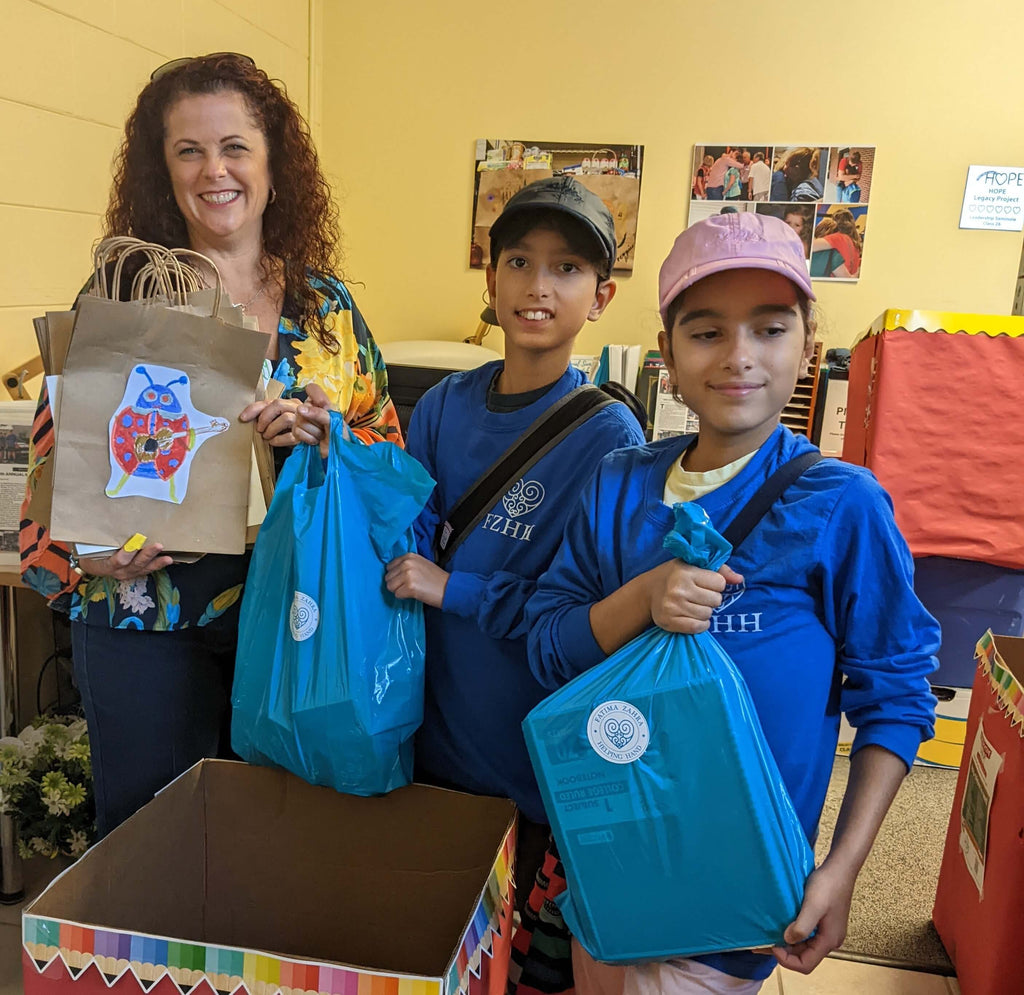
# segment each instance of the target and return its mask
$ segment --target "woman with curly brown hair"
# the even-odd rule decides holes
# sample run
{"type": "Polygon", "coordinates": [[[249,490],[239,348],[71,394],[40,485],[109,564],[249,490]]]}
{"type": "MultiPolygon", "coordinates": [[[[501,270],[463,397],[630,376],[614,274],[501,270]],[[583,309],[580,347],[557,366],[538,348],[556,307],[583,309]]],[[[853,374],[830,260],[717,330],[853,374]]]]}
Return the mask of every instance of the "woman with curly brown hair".
{"type": "MultiPolygon", "coordinates": [[[[266,368],[285,388],[282,398],[250,404],[241,414],[275,450],[280,463],[297,441],[318,441],[319,426],[300,419],[308,385],[314,385],[312,401],[339,410],[354,433],[367,442],[402,441],[381,355],[344,284],[333,272],[337,259],[337,216],[304,120],[285,92],[246,56],[221,53],[171,62],[155,71],[127,120],[103,234],[128,235],[170,247],[189,247],[214,261],[228,295],[270,335],[266,368]]],[[[74,666],[90,731],[100,836],[114,828],[171,779],[202,757],[227,754],[231,689],[240,599],[250,557],[207,555],[194,564],[173,563],[158,543],[78,562],[40,527],[26,522],[22,567],[26,582],[71,614],[74,666]]],[[[35,466],[46,458],[52,443],[52,423],[37,425],[35,466]]],[[[201,274],[212,286],[216,273],[200,263],[201,274]]]]}

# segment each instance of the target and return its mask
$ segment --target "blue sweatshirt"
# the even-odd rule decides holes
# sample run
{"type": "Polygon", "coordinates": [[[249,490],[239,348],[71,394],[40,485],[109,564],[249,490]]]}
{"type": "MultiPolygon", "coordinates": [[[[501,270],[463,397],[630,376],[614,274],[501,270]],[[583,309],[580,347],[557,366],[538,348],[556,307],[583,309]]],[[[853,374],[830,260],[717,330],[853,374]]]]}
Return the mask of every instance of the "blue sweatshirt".
{"type": "MultiPolygon", "coordinates": [[[[936,668],[940,629],[914,594],[912,557],[894,522],[891,500],[868,470],[830,459],[817,464],[791,485],[728,562],[744,579],[744,585],[728,588],[709,628],[745,677],[766,737],[809,840],[813,842],[833,764],[841,709],[857,729],[853,752],[871,743],[886,748],[911,766],[919,744],[933,734],[935,700],[929,690],[928,675],[936,668]]],[[[666,474],[693,437],[678,437],[612,454],[603,461],[571,513],[563,544],[527,608],[531,668],[543,684],[555,689],[605,658],[590,629],[589,608],[631,579],[671,558],[661,543],[672,525],[672,510],[662,502],[666,474]]],[[[737,476],[698,500],[720,532],[777,467],[814,446],[780,425],[737,476]]],[[[776,962],[761,955],[734,953],[697,958],[731,975],[750,978],[767,976],[776,962]]]]}
{"type": "MultiPolygon", "coordinates": [[[[417,770],[472,792],[512,798],[529,819],[547,822],[521,730],[522,718],[548,693],[528,670],[524,607],[561,541],[566,517],[577,501],[583,485],[603,456],[620,447],[636,445],[644,440],[636,419],[623,404],[604,407],[544,456],[503,496],[453,554],[446,567],[450,573],[441,610],[426,607],[427,673],[424,719],[415,745],[417,770]]],[[[513,412],[487,410],[488,387],[502,363],[498,360],[475,370],[453,374],[425,394],[414,411],[406,441],[406,450],[419,459],[438,484],[416,527],[419,552],[433,560],[432,545],[437,522],[549,406],[586,380],[571,366],[543,397],[513,412]]]]}

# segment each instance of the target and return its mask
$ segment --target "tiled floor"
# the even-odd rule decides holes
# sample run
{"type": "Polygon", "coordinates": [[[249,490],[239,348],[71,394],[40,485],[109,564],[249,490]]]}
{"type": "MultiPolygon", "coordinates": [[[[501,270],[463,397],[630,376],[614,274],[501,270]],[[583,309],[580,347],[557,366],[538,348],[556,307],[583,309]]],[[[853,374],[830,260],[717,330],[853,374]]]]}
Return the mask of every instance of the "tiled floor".
{"type": "MultiPolygon", "coordinates": [[[[24,903],[17,905],[0,905],[0,995],[19,995],[23,992],[21,958],[21,913],[24,903]]],[[[68,866],[66,861],[50,861],[44,858],[36,858],[23,864],[26,903],[37,896],[55,875],[68,866]]]]}
{"type": "MultiPolygon", "coordinates": [[[[809,977],[778,969],[763,987],[761,995],[961,995],[955,980],[922,973],[895,970],[830,957],[809,977]]],[[[22,995],[20,914],[23,906],[0,906],[0,995],[22,995]]],[[[27,899],[33,898],[64,865],[37,858],[25,865],[25,883],[27,899]]]]}
{"type": "Polygon", "coordinates": [[[960,990],[955,980],[924,973],[897,970],[828,957],[811,975],[801,975],[779,968],[762,989],[762,995],[960,995],[960,990]]]}

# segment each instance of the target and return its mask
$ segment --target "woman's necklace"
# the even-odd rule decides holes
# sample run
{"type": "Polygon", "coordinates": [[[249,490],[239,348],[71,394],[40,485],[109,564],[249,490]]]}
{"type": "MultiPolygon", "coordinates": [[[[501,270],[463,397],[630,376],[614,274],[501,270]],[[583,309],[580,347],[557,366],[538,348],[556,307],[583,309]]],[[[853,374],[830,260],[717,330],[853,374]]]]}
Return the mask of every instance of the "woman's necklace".
{"type": "Polygon", "coordinates": [[[256,294],[248,301],[240,305],[242,311],[245,311],[259,299],[264,293],[267,287],[267,283],[265,279],[256,294]]]}
{"type": "MultiPolygon", "coordinates": [[[[256,293],[247,301],[238,305],[244,313],[250,307],[266,292],[268,284],[268,278],[264,277],[256,293]]],[[[213,289],[214,285],[204,271],[200,270],[200,275],[204,287],[208,289],[213,289]]]]}

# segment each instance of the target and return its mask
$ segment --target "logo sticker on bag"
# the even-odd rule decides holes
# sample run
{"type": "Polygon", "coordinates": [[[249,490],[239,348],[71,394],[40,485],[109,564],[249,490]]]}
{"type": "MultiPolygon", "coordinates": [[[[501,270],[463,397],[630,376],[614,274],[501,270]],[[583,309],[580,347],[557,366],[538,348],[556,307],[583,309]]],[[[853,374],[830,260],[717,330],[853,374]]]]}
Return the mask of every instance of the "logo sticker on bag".
{"type": "Polygon", "coordinates": [[[315,600],[302,592],[295,591],[289,615],[289,625],[292,637],[297,642],[305,640],[312,636],[318,627],[319,619],[319,609],[315,600]]]}
{"type": "Polygon", "coordinates": [[[646,752],[650,741],[649,725],[643,714],[627,701],[612,700],[599,705],[590,714],[587,725],[587,734],[591,747],[604,759],[617,764],[627,764],[636,761],[646,752]]]}

